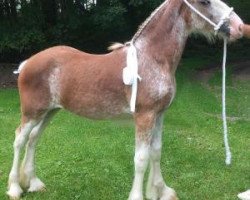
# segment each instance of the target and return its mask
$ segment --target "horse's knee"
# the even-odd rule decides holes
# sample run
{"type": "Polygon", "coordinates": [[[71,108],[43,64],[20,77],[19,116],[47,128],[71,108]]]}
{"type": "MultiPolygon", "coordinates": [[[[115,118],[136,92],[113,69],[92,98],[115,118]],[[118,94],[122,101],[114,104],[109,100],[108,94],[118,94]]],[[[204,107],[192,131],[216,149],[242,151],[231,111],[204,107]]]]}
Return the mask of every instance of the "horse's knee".
{"type": "Polygon", "coordinates": [[[33,122],[28,122],[30,123],[27,123],[21,127],[19,127],[17,128],[15,133],[16,133],[15,141],[14,142],[13,146],[15,150],[17,150],[23,147],[24,145],[27,141],[27,139],[30,133],[35,125],[33,122]]]}
{"type": "Polygon", "coordinates": [[[14,150],[18,150],[23,147],[25,142],[25,138],[23,136],[19,135],[15,138],[14,144],[13,142],[13,146],[14,150]]]}

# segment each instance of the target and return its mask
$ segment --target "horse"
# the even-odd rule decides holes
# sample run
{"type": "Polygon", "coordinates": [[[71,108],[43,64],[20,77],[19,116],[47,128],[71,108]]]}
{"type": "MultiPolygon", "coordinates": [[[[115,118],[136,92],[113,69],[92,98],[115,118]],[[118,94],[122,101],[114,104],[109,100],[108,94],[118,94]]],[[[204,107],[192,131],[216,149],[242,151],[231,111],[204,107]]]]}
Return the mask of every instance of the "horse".
{"type": "MultiPolygon", "coordinates": [[[[177,200],[177,193],[165,183],[161,170],[160,164],[162,144],[162,133],[164,112],[173,101],[176,91],[175,73],[189,35],[194,32],[202,33],[209,38],[213,37],[214,28],[196,13],[182,0],[165,0],[146,20],[140,27],[132,39],[134,47],[137,51],[138,73],[142,79],[138,83],[138,87],[135,112],[130,111],[131,86],[123,84],[123,70],[127,64],[127,55],[132,43],[111,45],[111,52],[103,55],[97,55],[89,54],[67,46],[56,46],[37,53],[22,63],[18,70],[19,74],[18,81],[21,109],[21,122],[15,133],[15,140],[13,145],[14,155],[13,164],[9,176],[7,195],[13,199],[19,199],[24,191],[33,192],[44,190],[45,184],[36,176],[34,158],[36,145],[41,134],[52,118],[59,110],[64,109],[81,116],[96,120],[110,118],[115,118],[123,114],[129,114],[135,123],[135,145],[134,168],[134,178],[128,200],[143,200],[143,182],[146,169],[150,167],[149,176],[146,191],[146,198],[153,200],[177,200]],[[20,166],[20,152],[26,144],[26,149],[23,161],[20,166]]],[[[187,0],[191,5],[212,21],[217,24],[230,9],[222,0],[187,0]]],[[[218,35],[225,37],[232,41],[242,37],[242,31],[239,27],[244,23],[235,12],[231,12],[224,31],[219,31],[218,35]]]]}

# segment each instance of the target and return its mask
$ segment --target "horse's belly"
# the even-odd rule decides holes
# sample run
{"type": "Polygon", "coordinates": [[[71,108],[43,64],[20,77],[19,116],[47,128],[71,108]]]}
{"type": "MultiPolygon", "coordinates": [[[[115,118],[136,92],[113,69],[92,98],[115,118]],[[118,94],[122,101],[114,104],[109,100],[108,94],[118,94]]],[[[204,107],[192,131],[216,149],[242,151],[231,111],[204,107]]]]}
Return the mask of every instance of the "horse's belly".
{"type": "Polygon", "coordinates": [[[92,119],[127,119],[130,114],[126,112],[126,109],[122,107],[118,106],[120,107],[113,106],[115,107],[109,106],[111,107],[102,107],[99,105],[98,107],[86,108],[80,110],[75,112],[77,114],[81,116],[86,117],[92,119]]]}
{"type": "Polygon", "coordinates": [[[95,94],[93,95],[89,94],[85,94],[84,97],[77,97],[77,96],[72,99],[67,103],[63,105],[64,108],[69,111],[81,116],[93,119],[102,119],[115,118],[120,117],[126,114],[129,114],[129,106],[125,100],[126,99],[116,97],[115,95],[101,95],[95,94]]]}

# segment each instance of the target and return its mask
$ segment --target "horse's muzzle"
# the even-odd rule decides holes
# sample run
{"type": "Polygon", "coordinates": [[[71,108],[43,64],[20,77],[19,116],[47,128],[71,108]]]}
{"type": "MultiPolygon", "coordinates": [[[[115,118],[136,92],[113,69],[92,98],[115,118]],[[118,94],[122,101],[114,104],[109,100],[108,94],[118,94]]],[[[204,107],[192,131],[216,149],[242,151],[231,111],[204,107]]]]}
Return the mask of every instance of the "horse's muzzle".
{"type": "Polygon", "coordinates": [[[230,17],[230,40],[232,41],[242,38],[243,34],[241,27],[244,24],[241,18],[240,18],[234,11],[230,17]]]}

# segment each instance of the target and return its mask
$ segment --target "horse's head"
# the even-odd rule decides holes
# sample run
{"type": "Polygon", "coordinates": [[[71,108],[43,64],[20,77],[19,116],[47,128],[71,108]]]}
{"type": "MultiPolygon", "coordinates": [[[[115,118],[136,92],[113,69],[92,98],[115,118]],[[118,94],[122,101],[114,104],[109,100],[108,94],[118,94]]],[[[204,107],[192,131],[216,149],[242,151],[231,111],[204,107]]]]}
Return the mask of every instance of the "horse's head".
{"type": "MultiPolygon", "coordinates": [[[[217,28],[219,29],[218,32],[219,35],[226,35],[231,39],[229,40],[234,40],[238,39],[242,37],[242,31],[241,26],[243,22],[237,14],[230,7],[220,0],[187,0],[187,2],[206,17],[212,22],[217,25],[220,24],[217,28]]],[[[200,16],[193,10],[189,8],[191,13],[192,25],[191,24],[192,30],[193,31],[197,31],[205,34],[211,32],[209,33],[214,32],[214,27],[208,21],[204,19],[200,16]]]]}

